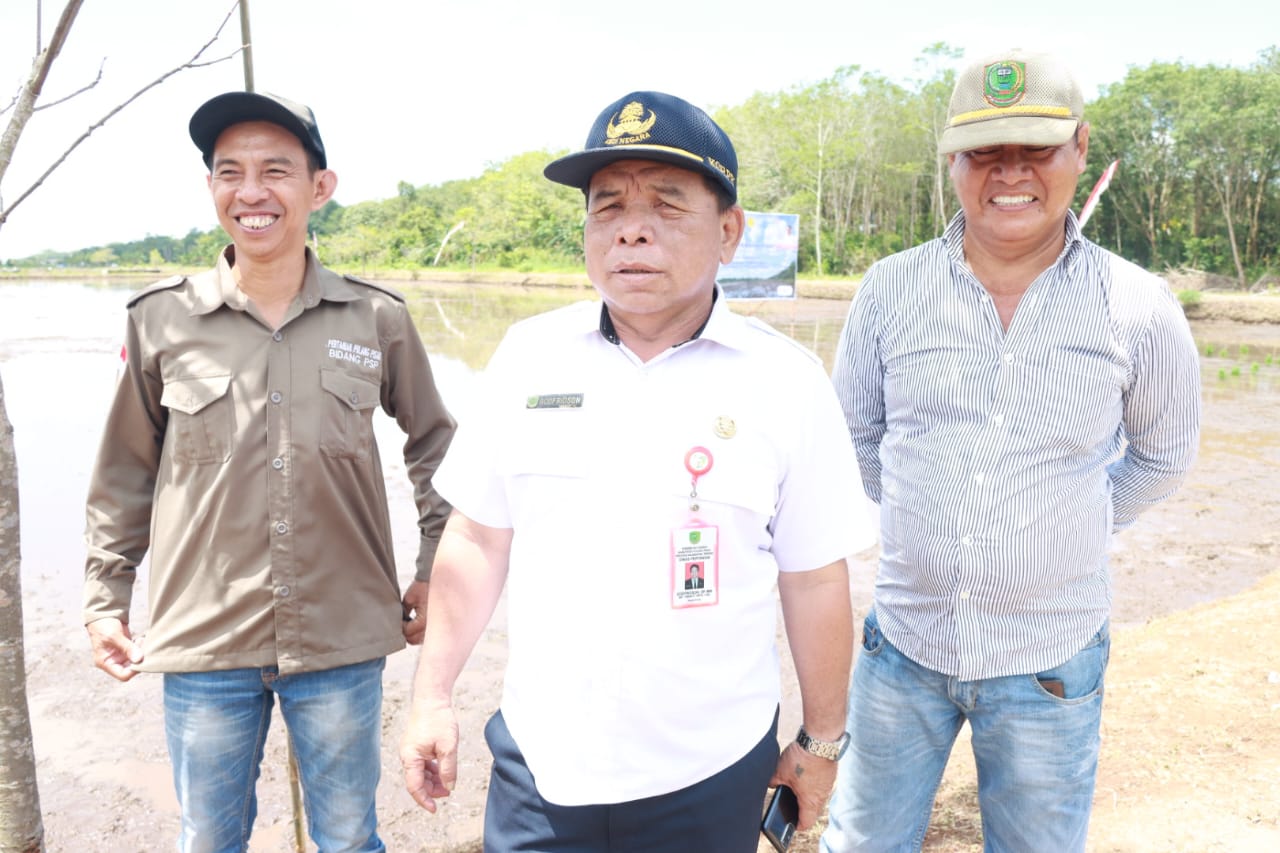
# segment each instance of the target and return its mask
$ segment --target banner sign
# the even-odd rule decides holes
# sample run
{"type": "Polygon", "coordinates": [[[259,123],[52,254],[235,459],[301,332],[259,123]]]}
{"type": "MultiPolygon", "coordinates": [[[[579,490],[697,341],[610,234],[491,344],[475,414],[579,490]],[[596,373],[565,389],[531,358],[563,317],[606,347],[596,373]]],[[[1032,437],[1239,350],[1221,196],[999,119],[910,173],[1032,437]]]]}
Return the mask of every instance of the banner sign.
{"type": "Polygon", "coordinates": [[[745,212],[744,234],[732,263],[721,266],[717,278],[725,296],[730,299],[793,299],[796,295],[796,272],[799,236],[797,214],[745,212]]]}

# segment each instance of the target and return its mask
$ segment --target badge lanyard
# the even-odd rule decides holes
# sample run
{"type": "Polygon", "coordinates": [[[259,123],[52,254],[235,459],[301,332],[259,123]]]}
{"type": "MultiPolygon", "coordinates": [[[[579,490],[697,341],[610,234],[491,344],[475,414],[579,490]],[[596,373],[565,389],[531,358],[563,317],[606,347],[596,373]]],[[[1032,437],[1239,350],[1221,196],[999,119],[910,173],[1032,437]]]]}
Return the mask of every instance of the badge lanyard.
{"type": "Polygon", "coordinates": [[[715,459],[706,447],[695,446],[686,453],[684,461],[691,478],[688,519],[684,525],[673,528],[671,532],[672,551],[671,572],[671,608],[676,609],[708,606],[718,604],[719,575],[718,570],[718,526],[705,524],[697,515],[700,509],[698,494],[699,480],[711,471],[715,459]]]}

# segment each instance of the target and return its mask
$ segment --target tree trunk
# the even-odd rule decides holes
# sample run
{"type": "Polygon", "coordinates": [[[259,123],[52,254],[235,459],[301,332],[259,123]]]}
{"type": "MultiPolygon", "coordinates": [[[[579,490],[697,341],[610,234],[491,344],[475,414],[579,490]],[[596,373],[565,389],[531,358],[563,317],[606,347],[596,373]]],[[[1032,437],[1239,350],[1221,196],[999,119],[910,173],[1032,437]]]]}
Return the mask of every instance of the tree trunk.
{"type": "Polygon", "coordinates": [[[20,546],[18,477],[12,427],[7,416],[3,385],[0,381],[0,853],[42,853],[44,846],[29,711],[26,697],[22,602],[20,575],[20,546]]]}
{"type": "Polygon", "coordinates": [[[1242,262],[1232,214],[1232,210],[1234,199],[1232,175],[1228,174],[1221,177],[1220,181],[1215,178],[1213,182],[1214,187],[1218,194],[1227,229],[1227,236],[1237,277],[1238,287],[1242,290],[1246,290],[1248,286],[1242,262]]]}

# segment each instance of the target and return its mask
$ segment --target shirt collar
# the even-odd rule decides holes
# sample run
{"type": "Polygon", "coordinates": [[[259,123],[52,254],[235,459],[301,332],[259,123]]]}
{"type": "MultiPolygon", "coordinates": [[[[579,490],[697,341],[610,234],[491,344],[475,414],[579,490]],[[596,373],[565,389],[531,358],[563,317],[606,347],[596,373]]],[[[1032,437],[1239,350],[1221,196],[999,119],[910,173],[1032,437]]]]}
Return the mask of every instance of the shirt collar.
{"type": "MultiPolygon", "coordinates": [[[[611,344],[620,345],[620,339],[606,306],[602,301],[600,309],[599,324],[598,328],[602,337],[611,344]]],[[[721,302],[719,285],[717,284],[713,290],[712,299],[712,309],[708,316],[688,340],[674,345],[678,347],[697,339],[702,336],[715,313],[717,305],[721,302]]]]}
{"type": "MultiPolygon", "coordinates": [[[[946,227],[943,236],[946,252],[956,266],[967,269],[964,251],[963,238],[965,231],[965,218],[962,210],[956,213],[946,227]]],[[[1084,239],[1077,217],[1073,211],[1068,209],[1064,228],[1065,232],[1064,246],[1054,265],[1065,263],[1073,263],[1076,248],[1084,243],[1084,239]]]]}
{"type": "MultiPolygon", "coordinates": [[[[192,311],[193,315],[208,314],[223,305],[241,311],[246,310],[250,300],[239,288],[232,268],[235,256],[235,245],[231,244],[225,247],[219,256],[216,267],[211,272],[213,286],[196,288],[192,311]]],[[[345,302],[357,299],[359,295],[350,283],[340,275],[322,267],[312,251],[308,246],[305,250],[305,268],[300,294],[304,308],[312,308],[322,300],[338,302],[345,302]]]]}

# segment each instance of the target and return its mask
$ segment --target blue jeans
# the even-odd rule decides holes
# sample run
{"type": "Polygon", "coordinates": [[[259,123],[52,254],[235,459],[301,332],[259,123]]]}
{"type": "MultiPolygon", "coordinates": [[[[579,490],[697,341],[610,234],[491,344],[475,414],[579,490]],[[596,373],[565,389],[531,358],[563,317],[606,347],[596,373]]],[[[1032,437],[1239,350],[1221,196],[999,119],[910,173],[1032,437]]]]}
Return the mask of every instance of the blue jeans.
{"type": "Polygon", "coordinates": [[[380,743],[383,657],[366,662],[320,671],[282,676],[272,667],[191,673],[166,673],[164,677],[165,730],[181,812],[181,833],[177,849],[183,853],[242,853],[246,848],[258,810],[255,789],[275,696],[279,696],[282,714],[298,761],[309,833],[321,853],[386,850],[376,833],[375,795],[381,768],[380,743]]]}
{"type": "Polygon", "coordinates": [[[920,851],[939,784],[957,734],[966,719],[971,728],[985,851],[1068,853],[1084,850],[1097,767],[1104,675],[1111,645],[1106,624],[1072,659],[1047,672],[965,681],[932,671],[905,657],[882,636],[873,610],[864,623],[863,645],[854,671],[848,723],[852,743],[840,763],[835,793],[829,807],[829,824],[820,841],[823,853],[858,851],[920,851]],[[1045,681],[1061,683],[1063,699],[1046,690],[1045,681]]]}

